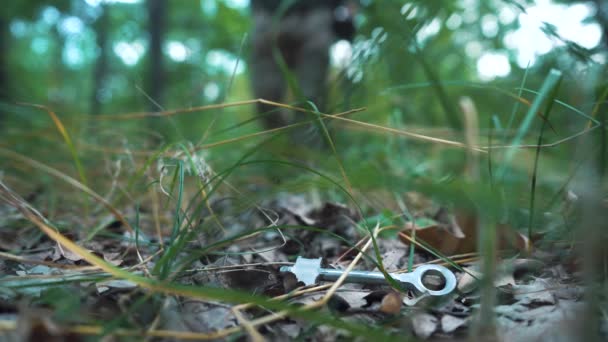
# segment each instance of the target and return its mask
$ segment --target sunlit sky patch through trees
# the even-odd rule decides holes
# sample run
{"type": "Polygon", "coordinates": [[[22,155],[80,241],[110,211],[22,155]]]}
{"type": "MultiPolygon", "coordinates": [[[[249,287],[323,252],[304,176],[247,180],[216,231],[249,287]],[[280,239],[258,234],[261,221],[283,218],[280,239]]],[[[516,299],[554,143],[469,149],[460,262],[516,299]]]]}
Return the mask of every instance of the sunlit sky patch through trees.
{"type": "MultiPolygon", "coordinates": [[[[456,30],[464,23],[479,23],[484,38],[491,39],[497,37],[499,25],[509,24],[517,20],[520,28],[508,32],[503,39],[505,50],[491,50],[484,48],[479,40],[471,40],[465,44],[465,54],[475,62],[479,80],[486,81],[509,75],[513,64],[521,68],[532,66],[539,57],[566,43],[560,40],[546,35],[541,29],[545,22],[554,26],[560,36],[590,50],[600,44],[601,36],[601,28],[597,23],[584,20],[594,15],[596,9],[592,3],[557,4],[549,0],[540,0],[526,9],[526,13],[520,13],[511,5],[499,2],[497,13],[487,14],[480,18],[475,10],[453,15],[444,22],[433,20],[419,31],[416,38],[421,42],[431,39],[438,33],[442,25],[451,30],[456,30]]],[[[44,31],[45,27],[56,26],[66,39],[62,55],[64,62],[71,68],[79,68],[87,58],[95,58],[86,45],[86,41],[94,41],[85,36],[85,26],[82,20],[75,16],[61,16],[58,10],[48,5],[42,12],[39,21],[29,25],[18,19],[13,20],[10,26],[12,34],[17,38],[27,34],[27,30],[44,31]]],[[[204,54],[203,60],[211,66],[231,73],[235,70],[237,74],[245,72],[245,63],[237,61],[237,57],[228,52],[222,50],[200,51],[198,42],[192,41],[167,40],[164,47],[165,54],[175,62],[185,62],[195,54],[204,54]]],[[[129,40],[119,40],[114,43],[112,51],[125,65],[132,66],[140,62],[147,49],[147,43],[142,37],[129,40]]],[[[223,1],[227,6],[246,12],[250,0],[201,0],[201,13],[206,16],[214,16],[217,9],[217,1],[223,1]]],[[[353,46],[345,41],[339,41],[331,50],[331,58],[333,66],[342,67],[347,65],[353,53],[353,46]]],[[[141,3],[143,0],[85,0],[93,12],[102,3],[141,3]]],[[[49,42],[45,39],[36,38],[31,41],[31,51],[41,55],[47,51],[49,42]]],[[[460,0],[463,8],[476,8],[479,0],[460,0]]],[[[591,57],[597,62],[605,62],[606,56],[598,54],[591,57]]],[[[401,11],[414,16],[411,11],[401,11]]]]}

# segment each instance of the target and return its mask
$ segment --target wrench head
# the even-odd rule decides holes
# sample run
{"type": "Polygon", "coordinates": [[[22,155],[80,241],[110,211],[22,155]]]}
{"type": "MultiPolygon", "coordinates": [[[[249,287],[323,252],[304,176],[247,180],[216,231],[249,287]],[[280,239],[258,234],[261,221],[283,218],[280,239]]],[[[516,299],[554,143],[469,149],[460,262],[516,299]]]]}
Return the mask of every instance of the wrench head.
{"type": "Polygon", "coordinates": [[[418,291],[423,294],[426,293],[432,296],[443,296],[449,294],[456,288],[457,280],[453,272],[441,265],[422,265],[415,269],[413,272],[394,275],[393,277],[405,284],[410,284],[418,291]],[[442,281],[442,288],[434,288],[430,287],[425,284],[425,276],[438,276],[442,281]]]}
{"type": "Polygon", "coordinates": [[[310,259],[306,258],[298,257],[294,265],[288,270],[295,275],[298,281],[302,281],[305,285],[311,285],[315,284],[320,273],[322,258],[310,259]]]}

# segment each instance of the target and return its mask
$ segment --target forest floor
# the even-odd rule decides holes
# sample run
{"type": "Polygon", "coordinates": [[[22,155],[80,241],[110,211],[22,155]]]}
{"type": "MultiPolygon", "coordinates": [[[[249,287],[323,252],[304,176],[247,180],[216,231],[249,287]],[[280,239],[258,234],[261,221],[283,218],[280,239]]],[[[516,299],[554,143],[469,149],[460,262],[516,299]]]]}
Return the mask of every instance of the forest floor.
{"type": "MultiPolygon", "coordinates": [[[[360,336],[364,339],[388,339],[459,340],[468,336],[496,336],[503,341],[576,340],[588,324],[580,324],[587,315],[581,263],[571,243],[527,241],[523,235],[508,227],[499,227],[493,285],[483,287],[481,262],[476,251],[476,220],[473,214],[454,213],[415,193],[405,195],[408,205],[419,208],[414,217],[400,225],[386,224],[386,217],[362,218],[357,208],[320,200],[315,195],[282,193],[253,206],[220,195],[200,208],[206,221],[175,223],[173,214],[145,205],[138,208],[125,208],[120,215],[106,213],[101,207],[88,207],[91,222],[103,223],[86,231],[69,228],[84,225],[74,213],[63,215],[51,225],[45,217],[50,209],[28,203],[41,203],[38,193],[31,193],[24,199],[2,184],[0,212],[0,248],[6,252],[0,252],[0,340],[80,340],[89,335],[114,336],[122,340],[137,340],[145,336],[163,340],[188,339],[221,339],[234,336],[256,340],[303,340],[326,341],[360,336]],[[446,265],[457,277],[457,287],[448,294],[437,298],[406,286],[399,291],[387,284],[336,283],[319,281],[307,287],[294,273],[280,272],[281,266],[291,265],[297,257],[322,258],[327,268],[378,271],[377,255],[386,272],[405,272],[424,264],[446,265]],[[184,229],[166,234],[154,228],[172,225],[184,229]],[[481,314],[489,299],[491,309],[489,317],[481,314]],[[212,229],[196,229],[204,226],[216,227],[212,229]],[[421,245],[415,237],[427,242],[421,245]]],[[[422,281],[430,288],[442,288],[447,280],[430,276],[422,281]]],[[[608,322],[605,315],[597,321],[604,337],[608,337],[608,322]]]]}

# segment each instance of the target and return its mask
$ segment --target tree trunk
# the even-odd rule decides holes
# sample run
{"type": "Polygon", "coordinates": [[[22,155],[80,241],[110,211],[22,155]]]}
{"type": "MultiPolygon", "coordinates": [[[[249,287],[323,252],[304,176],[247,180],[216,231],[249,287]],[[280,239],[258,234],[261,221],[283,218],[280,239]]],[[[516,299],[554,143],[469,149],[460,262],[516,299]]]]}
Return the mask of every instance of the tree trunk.
{"type": "Polygon", "coordinates": [[[102,111],[102,107],[101,96],[105,86],[105,81],[108,71],[108,45],[109,13],[109,6],[105,5],[102,5],[102,14],[97,20],[94,27],[96,35],[96,39],[99,53],[94,70],[93,78],[93,86],[90,106],[90,114],[100,114],[102,111]]]}
{"type": "Polygon", "coordinates": [[[162,55],[162,47],[165,31],[165,25],[167,4],[167,0],[147,0],[148,10],[148,27],[150,43],[149,54],[149,63],[147,89],[147,95],[151,98],[150,105],[151,110],[156,111],[160,109],[158,104],[162,104],[162,98],[164,87],[164,71],[162,55]]]}
{"type": "Polygon", "coordinates": [[[602,28],[602,32],[603,36],[602,38],[604,43],[607,48],[608,46],[608,5],[605,1],[601,0],[594,0],[596,7],[596,19],[602,28]]]}
{"type": "Polygon", "coordinates": [[[2,128],[5,117],[5,113],[3,109],[6,105],[7,100],[10,98],[9,92],[8,75],[8,60],[7,56],[8,52],[9,39],[8,20],[0,15],[0,85],[0,129],[2,128]]]}

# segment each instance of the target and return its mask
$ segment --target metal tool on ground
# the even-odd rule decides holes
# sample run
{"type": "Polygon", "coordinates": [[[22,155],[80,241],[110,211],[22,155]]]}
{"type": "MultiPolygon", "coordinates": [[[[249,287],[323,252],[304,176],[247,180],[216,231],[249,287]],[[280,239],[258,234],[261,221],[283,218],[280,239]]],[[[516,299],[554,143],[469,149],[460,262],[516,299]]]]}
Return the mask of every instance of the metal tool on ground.
{"type": "MultiPolygon", "coordinates": [[[[451,293],[456,287],[457,282],[454,273],[444,266],[436,265],[423,265],[416,268],[413,272],[405,273],[389,273],[393,279],[408,288],[412,288],[422,294],[428,294],[432,296],[442,296],[451,293]],[[429,288],[425,283],[427,276],[436,276],[441,277],[442,288],[429,288]]],[[[306,285],[312,285],[321,280],[330,281],[335,281],[345,272],[341,270],[324,268],[321,267],[322,258],[311,259],[298,257],[294,266],[282,266],[279,271],[293,273],[299,281],[301,281],[306,285]]],[[[383,273],[379,272],[361,271],[350,271],[346,277],[345,282],[372,284],[389,284],[383,273]]]]}

